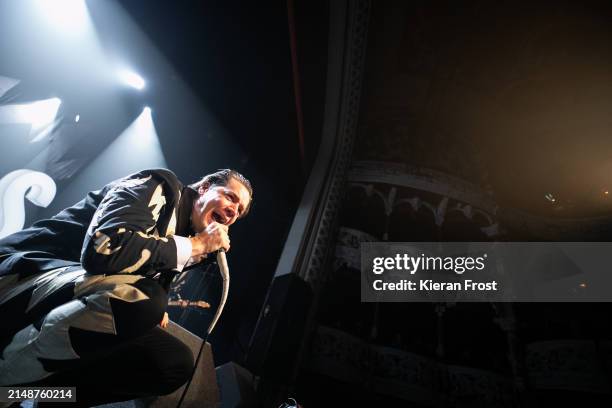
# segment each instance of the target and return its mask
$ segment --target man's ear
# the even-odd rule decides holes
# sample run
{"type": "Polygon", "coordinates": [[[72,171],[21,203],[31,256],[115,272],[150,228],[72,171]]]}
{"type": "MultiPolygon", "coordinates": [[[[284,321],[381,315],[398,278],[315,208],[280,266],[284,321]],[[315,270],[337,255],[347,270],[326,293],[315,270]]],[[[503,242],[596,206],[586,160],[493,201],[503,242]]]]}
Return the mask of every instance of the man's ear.
{"type": "Polygon", "coordinates": [[[210,183],[208,182],[203,182],[198,188],[198,193],[201,195],[205,193],[209,188],[210,187],[210,183]]]}

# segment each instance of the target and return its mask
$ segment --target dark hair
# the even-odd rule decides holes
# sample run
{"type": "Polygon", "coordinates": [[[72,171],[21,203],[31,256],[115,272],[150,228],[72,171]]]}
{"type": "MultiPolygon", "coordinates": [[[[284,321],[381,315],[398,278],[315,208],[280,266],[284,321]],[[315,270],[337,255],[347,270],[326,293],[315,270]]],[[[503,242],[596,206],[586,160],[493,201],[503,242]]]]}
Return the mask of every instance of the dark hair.
{"type": "Polygon", "coordinates": [[[249,203],[240,216],[242,218],[247,215],[250,210],[253,199],[253,190],[250,181],[240,173],[232,169],[219,169],[218,171],[205,175],[202,179],[195,183],[188,185],[196,191],[204,184],[208,184],[210,186],[226,186],[232,177],[233,178],[243,184],[249,193],[250,197],[249,203]]]}

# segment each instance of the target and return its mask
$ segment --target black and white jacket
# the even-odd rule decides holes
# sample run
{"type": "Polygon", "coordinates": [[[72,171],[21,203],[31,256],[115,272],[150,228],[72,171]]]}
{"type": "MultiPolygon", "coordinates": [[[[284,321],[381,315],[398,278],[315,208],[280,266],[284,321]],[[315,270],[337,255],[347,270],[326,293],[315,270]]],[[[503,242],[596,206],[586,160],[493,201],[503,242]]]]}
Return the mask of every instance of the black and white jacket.
{"type": "Polygon", "coordinates": [[[191,246],[185,237],[191,234],[190,219],[192,204],[197,195],[196,191],[183,185],[171,171],[163,169],[149,169],[110,183],[100,190],[91,192],[80,202],[49,219],[38,221],[30,227],[0,240],[0,277],[17,273],[19,280],[50,269],[81,264],[90,274],[106,274],[131,273],[149,276],[158,271],[180,269],[190,256],[191,246]]]}

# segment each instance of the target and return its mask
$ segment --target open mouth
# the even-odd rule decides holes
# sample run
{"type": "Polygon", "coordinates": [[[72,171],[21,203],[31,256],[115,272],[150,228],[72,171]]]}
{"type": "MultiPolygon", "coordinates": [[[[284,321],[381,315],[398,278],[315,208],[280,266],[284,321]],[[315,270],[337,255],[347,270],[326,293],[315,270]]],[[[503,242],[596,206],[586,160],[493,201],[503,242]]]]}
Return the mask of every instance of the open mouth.
{"type": "Polygon", "coordinates": [[[223,224],[224,224],[224,220],[222,216],[218,213],[217,212],[213,212],[212,215],[213,220],[218,223],[223,224]]]}

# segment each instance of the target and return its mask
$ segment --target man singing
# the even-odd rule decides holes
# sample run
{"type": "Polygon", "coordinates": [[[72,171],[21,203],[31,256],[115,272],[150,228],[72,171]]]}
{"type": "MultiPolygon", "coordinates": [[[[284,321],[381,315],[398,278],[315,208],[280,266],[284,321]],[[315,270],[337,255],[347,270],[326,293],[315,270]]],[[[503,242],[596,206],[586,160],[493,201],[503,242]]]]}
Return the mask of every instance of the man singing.
{"type": "Polygon", "coordinates": [[[51,218],[37,222],[31,227],[0,240],[0,324],[3,328],[0,337],[0,385],[75,386],[79,405],[85,406],[171,393],[187,381],[193,368],[193,356],[185,345],[159,327],[167,324],[166,306],[169,280],[186,266],[200,262],[210,253],[231,247],[227,228],[248,213],[252,199],[252,189],[249,181],[237,171],[226,169],[208,175],[195,184],[184,186],[170,170],[154,169],[140,172],[111,183],[51,218]]]}

